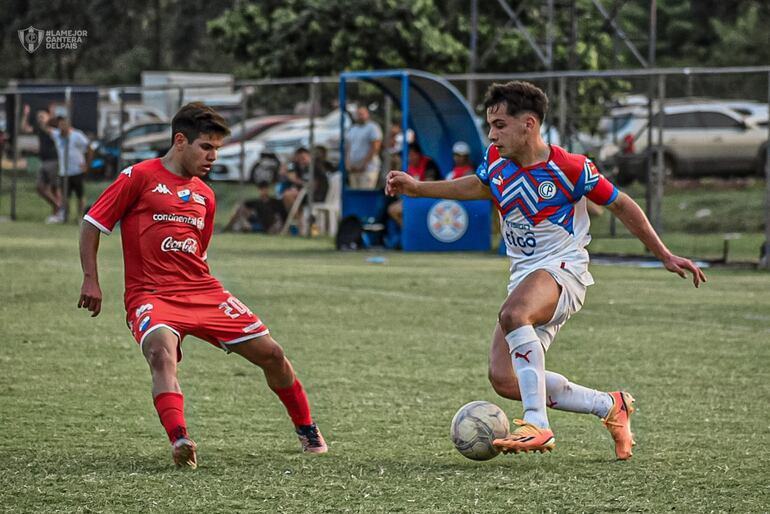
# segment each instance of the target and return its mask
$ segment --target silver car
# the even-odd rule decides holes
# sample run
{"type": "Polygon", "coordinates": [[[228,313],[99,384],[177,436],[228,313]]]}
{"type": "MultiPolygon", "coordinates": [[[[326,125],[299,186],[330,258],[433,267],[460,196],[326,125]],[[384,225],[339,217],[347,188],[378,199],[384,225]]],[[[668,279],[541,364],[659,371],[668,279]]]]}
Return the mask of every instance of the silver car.
{"type": "MultiPolygon", "coordinates": [[[[744,116],[725,102],[705,101],[694,103],[687,101],[669,101],[664,108],[663,131],[663,148],[666,175],[676,177],[725,176],[763,173],[766,147],[768,139],[767,120],[758,115],[744,116]]],[[[599,156],[606,166],[616,167],[618,182],[622,184],[644,177],[648,143],[647,108],[639,106],[631,106],[617,112],[618,116],[603,124],[606,142],[599,156]],[[611,127],[613,131],[608,133],[606,129],[611,127]]],[[[655,147],[659,139],[658,114],[653,116],[652,140],[655,147]]],[[[762,104],[757,104],[756,112],[762,112],[762,104]]]]}

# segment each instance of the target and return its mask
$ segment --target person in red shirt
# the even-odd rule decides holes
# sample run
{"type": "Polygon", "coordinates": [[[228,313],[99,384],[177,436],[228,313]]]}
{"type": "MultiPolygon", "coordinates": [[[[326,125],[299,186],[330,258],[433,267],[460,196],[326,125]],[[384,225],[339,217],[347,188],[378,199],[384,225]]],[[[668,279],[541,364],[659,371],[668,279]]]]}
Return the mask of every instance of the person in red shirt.
{"type": "MultiPolygon", "coordinates": [[[[439,180],[440,176],[440,171],[438,166],[434,160],[428,156],[423,154],[421,149],[418,143],[413,142],[408,145],[408,157],[406,173],[410,176],[419,181],[432,181],[439,180]]],[[[403,223],[403,205],[402,200],[396,199],[388,203],[386,210],[388,216],[394,220],[400,228],[403,223]]]]}
{"type": "Polygon", "coordinates": [[[447,178],[448,180],[452,180],[475,174],[475,168],[471,165],[470,158],[470,146],[463,141],[456,141],[452,147],[454,166],[447,178]]]}
{"type": "Polygon", "coordinates": [[[84,276],[78,305],[96,316],[101,312],[102,295],[97,272],[97,252],[101,233],[109,234],[120,221],[124,257],[126,322],[150,366],[154,404],[171,443],[174,461],[178,467],[197,467],[196,445],[188,434],[184,414],[184,400],[177,378],[177,366],[182,357],[181,343],[186,335],[196,336],[228,352],[237,353],[262,369],[269,385],[286,407],[305,452],[324,453],[328,448],[310,413],[308,398],[281,346],[271,337],[268,328],[250,309],[229,292],[210,274],[205,255],[212,236],[216,203],[214,192],[200,179],[208,173],[229,130],[221,116],[203,103],[195,102],[183,106],[172,120],[172,147],[164,157],[141,162],[124,170],[102,194],[84,217],[80,235],[80,257],[84,276]]]}

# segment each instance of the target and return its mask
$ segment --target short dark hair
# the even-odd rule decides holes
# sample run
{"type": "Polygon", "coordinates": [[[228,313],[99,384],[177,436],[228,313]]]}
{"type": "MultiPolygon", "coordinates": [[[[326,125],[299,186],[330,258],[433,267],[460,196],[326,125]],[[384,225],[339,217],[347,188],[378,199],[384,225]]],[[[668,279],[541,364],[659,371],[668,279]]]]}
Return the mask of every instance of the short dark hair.
{"type": "Polygon", "coordinates": [[[491,107],[505,103],[508,115],[515,116],[522,112],[527,111],[534,113],[542,125],[548,110],[548,98],[544,91],[531,83],[523,81],[511,81],[504,84],[494,83],[488,88],[484,101],[484,107],[485,111],[491,107]]]}
{"type": "Polygon", "coordinates": [[[201,134],[215,134],[225,136],[229,135],[230,131],[223,117],[212,108],[206,105],[202,102],[192,102],[183,106],[176,114],[173,119],[171,124],[172,132],[172,142],[176,133],[182,133],[186,138],[190,144],[201,134]]]}

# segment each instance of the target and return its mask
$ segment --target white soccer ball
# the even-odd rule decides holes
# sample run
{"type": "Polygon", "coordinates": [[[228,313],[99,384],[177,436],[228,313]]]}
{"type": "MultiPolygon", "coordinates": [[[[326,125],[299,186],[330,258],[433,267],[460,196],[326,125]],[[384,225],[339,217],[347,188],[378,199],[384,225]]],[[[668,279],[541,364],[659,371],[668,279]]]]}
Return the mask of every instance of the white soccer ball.
{"type": "Polygon", "coordinates": [[[492,445],[492,441],[497,438],[503,438],[509,435],[510,425],[505,413],[497,405],[484,401],[473,401],[460,408],[452,419],[450,434],[455,448],[464,456],[470,459],[482,461],[491,459],[500,452],[492,445]]]}

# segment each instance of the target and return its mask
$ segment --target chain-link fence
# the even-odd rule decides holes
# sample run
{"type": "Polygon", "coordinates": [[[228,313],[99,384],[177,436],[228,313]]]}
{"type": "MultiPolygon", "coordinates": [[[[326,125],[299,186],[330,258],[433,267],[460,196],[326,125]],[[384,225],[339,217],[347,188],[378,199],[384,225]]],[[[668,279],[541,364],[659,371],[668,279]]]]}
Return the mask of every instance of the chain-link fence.
{"type": "MultiPolygon", "coordinates": [[[[758,261],[769,232],[768,111],[770,67],[712,68],[664,69],[493,75],[456,75],[445,77],[462,93],[475,90],[482,94],[491,83],[512,80],[530,80],[548,92],[550,107],[543,134],[547,141],[590,156],[607,176],[641,202],[656,229],[680,241],[680,251],[704,259],[758,261]]],[[[198,99],[215,106],[230,122],[233,132],[211,172],[211,180],[249,186],[260,182],[275,183],[298,148],[322,147],[332,170],[340,159],[340,112],[337,77],[304,77],[291,79],[168,84],[103,88],[63,87],[34,88],[21,86],[5,90],[5,140],[0,178],[0,211],[18,219],[17,180],[34,174],[35,139],[29,128],[38,109],[68,118],[92,140],[92,160],[87,177],[112,179],[123,166],[165,153],[171,143],[169,121],[180,105],[198,99]]],[[[365,82],[349,81],[347,99],[369,107],[373,118],[383,129],[382,172],[399,164],[393,150],[401,144],[399,107],[375,87],[365,82]]],[[[641,248],[609,214],[595,209],[593,226],[594,246],[616,252],[639,253],[641,248]]],[[[482,132],[486,132],[480,97],[473,100],[482,132]]],[[[348,104],[346,117],[352,115],[353,106],[348,104]]],[[[417,138],[430,138],[431,134],[416,134],[417,138]]],[[[310,194],[310,201],[324,200],[310,194]]]]}

